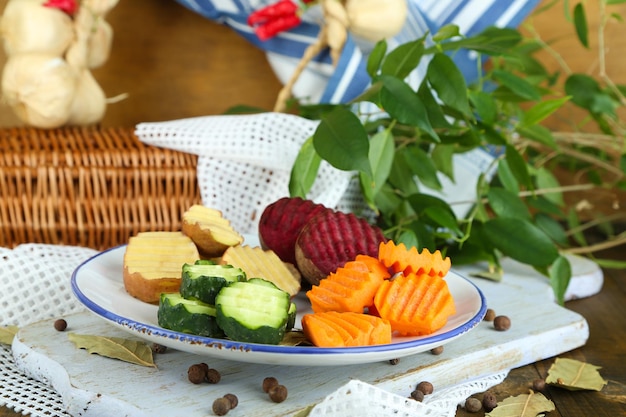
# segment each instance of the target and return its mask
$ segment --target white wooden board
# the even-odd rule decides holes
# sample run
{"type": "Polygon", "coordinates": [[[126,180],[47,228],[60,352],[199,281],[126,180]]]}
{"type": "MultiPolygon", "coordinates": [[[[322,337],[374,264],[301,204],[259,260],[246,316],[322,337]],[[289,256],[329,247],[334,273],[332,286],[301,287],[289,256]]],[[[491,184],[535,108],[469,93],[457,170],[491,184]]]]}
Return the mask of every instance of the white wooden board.
{"type": "MultiPolygon", "coordinates": [[[[211,405],[214,399],[230,392],[239,396],[239,406],[231,414],[253,417],[288,416],[320,401],[352,379],[357,379],[406,397],[420,380],[429,380],[439,389],[548,358],[584,345],[589,335],[589,329],[583,317],[554,303],[547,281],[526,266],[510,263],[505,266],[506,274],[502,282],[497,283],[481,279],[472,279],[484,293],[489,307],[511,318],[512,328],[505,332],[496,332],[490,322],[483,322],[470,332],[446,345],[444,354],[437,356],[427,352],[404,358],[395,366],[387,362],[339,367],[309,367],[249,364],[215,359],[171,350],[154,358],[158,368],[142,367],[88,353],[75,347],[67,338],[67,332],[134,338],[88,312],[66,317],[70,327],[65,332],[56,332],[52,320],[33,324],[20,330],[13,344],[14,357],[21,370],[38,380],[46,382],[62,395],[70,414],[91,417],[147,416],[154,417],[186,416],[190,417],[211,415],[211,405]],[[203,361],[221,372],[222,380],[216,385],[192,385],[186,375],[189,365],[203,361]],[[271,402],[261,388],[262,379],[272,375],[289,389],[289,398],[278,405],[271,402]]],[[[470,269],[460,269],[459,273],[468,276],[470,269]]]]}

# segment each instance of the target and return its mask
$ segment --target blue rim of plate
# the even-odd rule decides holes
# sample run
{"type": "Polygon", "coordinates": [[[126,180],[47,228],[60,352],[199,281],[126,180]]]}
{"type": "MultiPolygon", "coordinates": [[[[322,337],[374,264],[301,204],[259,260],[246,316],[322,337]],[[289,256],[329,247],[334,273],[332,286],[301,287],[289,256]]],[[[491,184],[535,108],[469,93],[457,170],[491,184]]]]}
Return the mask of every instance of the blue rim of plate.
{"type": "Polygon", "coordinates": [[[278,354],[314,354],[318,355],[333,354],[352,354],[394,351],[400,351],[425,345],[436,345],[441,342],[446,342],[471,330],[483,320],[487,309],[485,296],[475,284],[461,275],[454,273],[460,278],[472,286],[480,298],[480,307],[474,316],[462,324],[446,332],[430,336],[422,337],[408,341],[381,345],[355,347],[325,348],[310,346],[271,345],[240,342],[224,339],[206,337],[172,331],[155,325],[139,322],[119,315],[100,306],[83,293],[76,282],[78,274],[85,268],[102,256],[112,251],[119,250],[127,245],[120,245],[101,252],[89,258],[80,264],[73,272],[71,276],[71,287],[74,294],[85,307],[97,315],[120,326],[130,329],[137,333],[173,339],[183,343],[208,346],[207,348],[278,354]]]}

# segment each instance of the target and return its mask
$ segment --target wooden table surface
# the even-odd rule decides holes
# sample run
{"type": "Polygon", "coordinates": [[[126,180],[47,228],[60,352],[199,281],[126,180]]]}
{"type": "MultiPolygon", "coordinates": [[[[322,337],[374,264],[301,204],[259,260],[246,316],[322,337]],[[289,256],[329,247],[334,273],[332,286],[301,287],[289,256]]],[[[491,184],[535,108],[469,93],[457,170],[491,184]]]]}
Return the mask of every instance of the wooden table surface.
{"type": "MultiPolygon", "coordinates": [[[[227,28],[205,20],[171,1],[134,0],[120,3],[108,17],[117,34],[111,59],[94,73],[110,96],[129,93],[127,100],[110,106],[103,124],[111,126],[131,126],[144,121],[168,120],[176,118],[219,113],[236,104],[248,104],[270,109],[280,86],[261,52],[253,48],[227,28]]],[[[556,411],[548,413],[548,417],[626,416],[626,271],[606,270],[605,283],[601,293],[590,298],[568,302],[566,306],[584,316],[589,323],[590,335],[587,345],[560,356],[583,360],[601,367],[600,373],[609,382],[601,392],[571,392],[555,388],[550,389],[545,393],[556,405],[556,411]]],[[[563,22],[562,16],[555,18],[549,14],[537,18],[538,29],[549,38],[560,37],[560,50],[569,56],[571,69],[583,71],[596,61],[577,46],[572,35],[564,35],[558,22],[563,22]]],[[[533,380],[545,376],[554,358],[513,370],[504,382],[493,389],[499,399],[527,392],[533,380]]],[[[625,83],[624,59],[613,59],[606,70],[616,81],[625,83]]],[[[0,102],[0,127],[16,126],[19,122],[0,102]]],[[[626,48],[626,36],[608,36],[612,51],[626,48]]],[[[13,417],[21,415],[0,407],[0,417],[13,417]]],[[[626,255],[616,248],[611,254],[626,260],[626,255]]],[[[470,414],[459,408],[458,416],[479,416],[483,414],[470,414]]],[[[7,0],[0,0],[0,9],[4,8],[7,0]]],[[[552,13],[563,13],[558,6],[552,13]]],[[[611,30],[620,31],[624,29],[616,26],[611,30]]],[[[623,14],[626,9],[624,4],[619,11],[623,14]]],[[[591,31],[595,24],[590,21],[591,31]]]]}

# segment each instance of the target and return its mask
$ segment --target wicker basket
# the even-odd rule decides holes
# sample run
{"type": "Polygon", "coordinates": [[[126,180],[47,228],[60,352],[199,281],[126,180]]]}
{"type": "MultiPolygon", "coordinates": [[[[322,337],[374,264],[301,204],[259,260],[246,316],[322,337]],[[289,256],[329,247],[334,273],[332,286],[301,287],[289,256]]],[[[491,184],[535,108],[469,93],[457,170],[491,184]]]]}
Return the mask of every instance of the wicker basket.
{"type": "Polygon", "coordinates": [[[27,128],[0,129],[0,246],[11,247],[27,242],[60,244],[83,246],[101,250],[125,243],[130,236],[144,230],[180,230],[182,212],[191,205],[201,201],[196,174],[197,156],[146,145],[139,141],[130,128],[67,128],[43,130],[27,128]]]}

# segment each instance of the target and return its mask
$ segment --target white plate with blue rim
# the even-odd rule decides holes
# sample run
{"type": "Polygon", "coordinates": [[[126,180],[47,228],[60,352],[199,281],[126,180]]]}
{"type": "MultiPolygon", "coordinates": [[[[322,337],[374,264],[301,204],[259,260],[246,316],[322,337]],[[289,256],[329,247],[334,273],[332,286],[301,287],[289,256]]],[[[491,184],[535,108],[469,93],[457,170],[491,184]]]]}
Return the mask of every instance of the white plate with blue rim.
{"type": "MultiPolygon", "coordinates": [[[[126,293],[123,282],[123,256],[127,246],[123,245],[97,254],[78,266],[71,278],[72,290],[80,302],[95,315],[117,327],[144,340],[184,352],[242,362],[284,365],[317,366],[333,366],[369,363],[397,359],[429,350],[441,346],[467,334],[483,319],[486,311],[486,303],[484,295],[471,281],[453,271],[449,272],[445,278],[455,302],[456,314],[450,317],[445,326],[433,334],[416,337],[393,337],[391,344],[357,347],[335,348],[321,348],[308,345],[270,345],[239,342],[226,339],[211,338],[176,332],[160,327],[157,322],[157,306],[140,301],[126,293]]],[[[312,312],[306,297],[302,292],[294,298],[298,307],[297,328],[303,314],[312,312]]]]}

